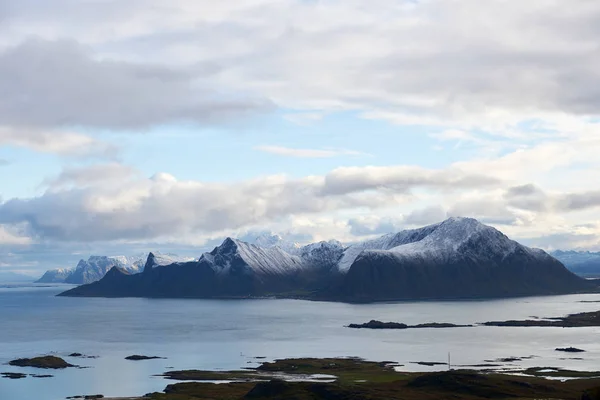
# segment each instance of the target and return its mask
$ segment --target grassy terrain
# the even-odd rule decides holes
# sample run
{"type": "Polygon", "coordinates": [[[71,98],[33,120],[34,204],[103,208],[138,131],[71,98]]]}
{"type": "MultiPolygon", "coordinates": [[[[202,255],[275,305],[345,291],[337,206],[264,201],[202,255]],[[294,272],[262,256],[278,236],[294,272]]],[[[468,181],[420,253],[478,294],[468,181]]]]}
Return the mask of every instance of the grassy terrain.
{"type": "MultiPolygon", "coordinates": [[[[583,377],[574,371],[556,370],[545,373],[543,368],[526,370],[530,376],[519,376],[463,370],[427,373],[398,373],[387,363],[369,362],[354,358],[330,359],[287,359],[264,364],[254,370],[221,372],[203,371],[173,371],[164,375],[171,379],[190,380],[211,380],[220,381],[241,380],[242,382],[216,384],[203,382],[185,382],[168,385],[163,393],[153,393],[146,397],[152,400],[216,400],[269,399],[302,400],[360,400],[393,399],[415,400],[442,399],[466,400],[477,399],[580,399],[586,391],[594,395],[600,387],[600,378],[588,379],[576,379],[564,382],[544,379],[540,376],[559,376],[554,374],[568,374],[562,376],[583,377]],[[309,376],[316,373],[336,376],[334,383],[314,382],[286,382],[275,377],[290,377],[309,376]]],[[[590,373],[586,376],[599,377],[590,373]]]]}

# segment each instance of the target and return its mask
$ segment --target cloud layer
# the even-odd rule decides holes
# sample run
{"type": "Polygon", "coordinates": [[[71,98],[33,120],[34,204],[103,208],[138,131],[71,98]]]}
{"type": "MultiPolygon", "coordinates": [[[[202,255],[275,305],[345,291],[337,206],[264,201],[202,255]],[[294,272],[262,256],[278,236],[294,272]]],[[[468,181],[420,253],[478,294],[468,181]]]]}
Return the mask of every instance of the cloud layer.
{"type": "Polygon", "coordinates": [[[129,168],[111,164],[77,170],[68,170],[49,182],[53,189],[38,197],[27,199],[11,199],[0,205],[0,223],[13,224],[27,224],[32,235],[46,239],[77,241],[152,239],[195,233],[211,233],[269,223],[293,215],[315,214],[363,207],[374,209],[396,205],[412,195],[412,190],[420,188],[448,191],[485,185],[494,186],[499,181],[481,176],[455,171],[451,173],[415,167],[408,168],[384,167],[359,169],[355,168],[338,168],[323,176],[309,176],[298,180],[280,176],[272,176],[231,184],[208,183],[195,181],[179,181],[169,174],[161,173],[149,179],[126,180],[133,173],[129,168]]]}

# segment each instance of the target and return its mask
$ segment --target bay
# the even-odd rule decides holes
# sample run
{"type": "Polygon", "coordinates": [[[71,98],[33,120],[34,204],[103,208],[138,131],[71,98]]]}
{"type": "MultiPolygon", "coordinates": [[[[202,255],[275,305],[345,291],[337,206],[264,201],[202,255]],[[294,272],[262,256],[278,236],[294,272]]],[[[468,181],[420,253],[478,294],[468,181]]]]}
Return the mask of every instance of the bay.
{"type": "Polygon", "coordinates": [[[536,356],[510,365],[517,367],[538,366],[567,368],[581,370],[597,370],[600,363],[599,328],[518,328],[484,327],[439,329],[382,330],[348,329],[345,325],[376,319],[414,324],[429,322],[468,324],[493,320],[524,319],[534,316],[550,317],[600,309],[600,303],[581,303],[600,299],[595,294],[520,298],[479,301],[452,301],[404,302],[369,304],[352,304],[270,299],[232,300],[63,298],[55,295],[68,288],[63,285],[6,285],[0,288],[0,372],[51,373],[53,378],[0,379],[0,399],[23,399],[54,400],[76,395],[101,394],[108,396],[136,396],[155,391],[162,391],[169,381],[155,375],[171,369],[233,369],[256,366],[265,359],[297,357],[328,357],[355,356],[378,361],[395,361],[403,365],[400,369],[408,371],[429,371],[448,368],[444,366],[426,367],[411,362],[446,362],[450,352],[452,365],[482,364],[485,360],[509,357],[536,356]],[[48,371],[8,366],[7,362],[15,358],[36,356],[42,354],[55,354],[86,368],[48,371]],[[556,347],[581,347],[587,352],[576,356],[554,351],[556,347]],[[126,361],[125,357],[134,354],[167,357],[148,361],[126,361]],[[73,352],[99,357],[82,359],[66,357],[73,352]]]}

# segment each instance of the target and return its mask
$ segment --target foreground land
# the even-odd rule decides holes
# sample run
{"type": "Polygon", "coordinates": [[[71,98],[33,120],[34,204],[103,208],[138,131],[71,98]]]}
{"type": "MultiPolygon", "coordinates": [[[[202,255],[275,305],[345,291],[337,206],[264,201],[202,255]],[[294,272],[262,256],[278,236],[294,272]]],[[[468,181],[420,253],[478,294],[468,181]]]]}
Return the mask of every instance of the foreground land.
{"type": "MultiPolygon", "coordinates": [[[[520,376],[462,370],[427,373],[404,373],[395,371],[391,363],[370,362],[353,358],[333,359],[289,359],[266,363],[255,369],[223,372],[193,370],[189,371],[171,371],[164,375],[166,379],[186,381],[168,385],[163,393],[150,393],[139,400],[191,400],[226,399],[349,400],[402,399],[408,400],[447,399],[538,399],[542,398],[563,399],[600,399],[600,372],[572,376],[589,378],[564,381],[543,379],[546,369],[541,368],[525,370],[521,373],[530,376],[520,376]]],[[[575,371],[555,371],[548,376],[567,376],[575,371]]]]}

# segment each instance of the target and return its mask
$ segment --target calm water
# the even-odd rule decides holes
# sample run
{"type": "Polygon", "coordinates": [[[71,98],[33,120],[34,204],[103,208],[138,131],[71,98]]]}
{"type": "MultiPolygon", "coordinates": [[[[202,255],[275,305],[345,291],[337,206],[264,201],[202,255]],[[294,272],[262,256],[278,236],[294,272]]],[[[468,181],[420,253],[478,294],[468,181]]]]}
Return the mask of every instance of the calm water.
{"type": "Polygon", "coordinates": [[[487,327],[390,331],[358,330],[343,328],[349,323],[378,319],[408,323],[447,322],[462,324],[495,320],[556,316],[600,309],[600,303],[581,303],[580,300],[600,300],[600,295],[580,295],[463,302],[409,302],[363,305],[283,300],[247,300],[233,301],[125,299],[83,299],[54,297],[65,287],[0,287],[0,372],[46,373],[39,370],[4,365],[12,359],[51,353],[64,357],[70,362],[91,368],[56,371],[53,378],[0,379],[0,399],[55,400],[75,395],[94,394],[133,396],[161,390],[170,382],[154,376],[171,368],[230,369],[257,365],[255,357],[279,358],[314,356],[358,356],[373,360],[390,360],[404,364],[404,370],[435,370],[409,363],[413,361],[446,361],[450,351],[453,364],[479,364],[484,360],[510,356],[538,356],[515,364],[521,366],[557,366],[583,370],[598,370],[600,365],[600,328],[509,328],[487,327]],[[586,349],[582,360],[560,360],[570,354],[555,352],[554,347],[574,346],[586,349]],[[168,359],[134,362],[123,359],[132,354],[164,356],[168,359]],[[65,355],[76,352],[99,357],[95,359],[70,359],[65,355]]]}

